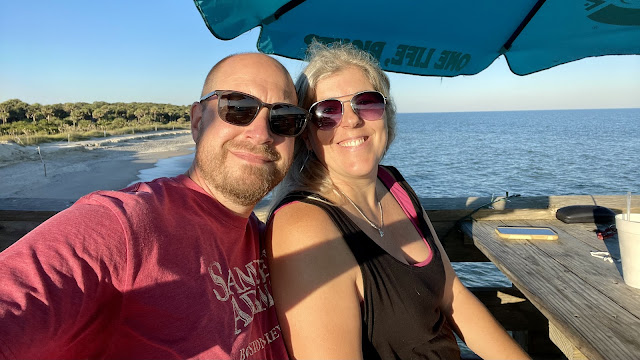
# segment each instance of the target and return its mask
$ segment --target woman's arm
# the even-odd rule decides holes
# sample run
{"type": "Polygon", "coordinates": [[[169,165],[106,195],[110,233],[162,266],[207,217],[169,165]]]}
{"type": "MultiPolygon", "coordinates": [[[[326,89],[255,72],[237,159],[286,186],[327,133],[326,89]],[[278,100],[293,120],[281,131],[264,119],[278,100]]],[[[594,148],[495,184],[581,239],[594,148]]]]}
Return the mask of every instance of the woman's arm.
{"type": "MultiPolygon", "coordinates": [[[[445,294],[443,298],[443,309],[451,322],[453,327],[461,338],[471,350],[484,359],[531,359],[504,329],[481,302],[465,287],[457,276],[439,240],[435,237],[436,244],[441,253],[446,275],[446,281],[445,294]]],[[[428,219],[425,212],[425,219],[428,219]]]]}
{"type": "Polygon", "coordinates": [[[460,335],[463,340],[471,350],[484,359],[531,359],[504,329],[491,314],[485,306],[462,284],[458,277],[454,275],[455,277],[452,290],[453,294],[453,301],[451,304],[451,315],[455,324],[460,331],[460,335]]]}
{"type": "Polygon", "coordinates": [[[278,316],[288,350],[291,358],[340,359],[362,359],[360,299],[356,283],[357,275],[360,271],[356,261],[335,225],[324,211],[316,206],[299,202],[282,207],[273,217],[267,230],[267,251],[273,294],[278,316]]]}

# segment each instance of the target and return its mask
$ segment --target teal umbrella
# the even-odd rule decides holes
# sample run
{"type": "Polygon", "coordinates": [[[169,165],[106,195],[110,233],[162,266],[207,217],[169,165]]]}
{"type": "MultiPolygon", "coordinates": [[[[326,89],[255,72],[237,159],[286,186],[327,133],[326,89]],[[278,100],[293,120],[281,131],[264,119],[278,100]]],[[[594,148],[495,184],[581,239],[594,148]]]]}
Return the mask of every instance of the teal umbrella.
{"type": "Polygon", "coordinates": [[[441,76],[474,75],[487,68],[497,57],[504,55],[512,71],[521,76],[591,56],[640,54],[640,0],[388,0],[351,1],[347,0],[194,0],[208,28],[218,39],[229,40],[259,26],[261,31],[257,46],[259,51],[295,59],[304,59],[306,48],[313,38],[325,43],[337,41],[350,42],[370,53],[379,60],[384,70],[408,74],[441,76]]]}

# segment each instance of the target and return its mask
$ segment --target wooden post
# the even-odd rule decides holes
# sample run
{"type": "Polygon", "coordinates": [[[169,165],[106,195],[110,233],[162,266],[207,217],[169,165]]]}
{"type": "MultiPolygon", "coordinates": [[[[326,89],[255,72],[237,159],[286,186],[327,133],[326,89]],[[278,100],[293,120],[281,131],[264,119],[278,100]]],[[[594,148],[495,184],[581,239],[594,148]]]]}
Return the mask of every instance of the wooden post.
{"type": "Polygon", "coordinates": [[[37,150],[39,155],[42,163],[43,165],[44,170],[44,174],[45,178],[47,176],[46,173],[46,165],[43,160],[40,149],[39,145],[37,148],[37,150]]]}

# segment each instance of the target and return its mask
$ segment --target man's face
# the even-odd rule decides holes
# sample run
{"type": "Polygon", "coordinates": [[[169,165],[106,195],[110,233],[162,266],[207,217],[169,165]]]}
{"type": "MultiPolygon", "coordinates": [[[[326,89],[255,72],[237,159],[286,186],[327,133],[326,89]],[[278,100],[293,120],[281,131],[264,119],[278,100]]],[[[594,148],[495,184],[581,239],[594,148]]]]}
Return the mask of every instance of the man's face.
{"type": "MultiPolygon", "coordinates": [[[[220,119],[217,108],[219,100],[215,99],[194,105],[200,107],[201,118],[194,133],[196,144],[196,153],[194,167],[198,178],[204,182],[201,186],[220,201],[228,201],[241,206],[253,206],[281,181],[289,168],[293,157],[294,138],[277,135],[270,131],[268,123],[269,109],[263,107],[249,126],[238,126],[227,123],[220,119]]],[[[235,90],[252,95],[266,103],[274,103],[281,102],[295,104],[296,100],[294,89],[290,77],[274,62],[263,55],[247,54],[231,58],[220,67],[210,90],[235,90]]],[[[197,116],[198,111],[192,113],[197,116]]]]}

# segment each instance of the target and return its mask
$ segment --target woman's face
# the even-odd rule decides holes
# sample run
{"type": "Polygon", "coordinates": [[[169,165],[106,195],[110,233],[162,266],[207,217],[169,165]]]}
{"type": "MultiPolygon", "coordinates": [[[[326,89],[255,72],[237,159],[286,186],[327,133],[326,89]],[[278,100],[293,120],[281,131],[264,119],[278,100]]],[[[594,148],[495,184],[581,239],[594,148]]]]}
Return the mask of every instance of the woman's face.
{"type": "Polygon", "coordinates": [[[324,78],[317,83],[316,90],[316,101],[328,99],[337,99],[344,102],[342,120],[335,128],[327,130],[319,130],[316,125],[310,124],[307,141],[319,159],[327,167],[330,176],[334,182],[377,175],[377,167],[384,154],[387,142],[387,133],[386,122],[383,118],[371,121],[362,120],[354,112],[349,102],[355,93],[375,89],[359,68],[350,67],[324,78]]]}

